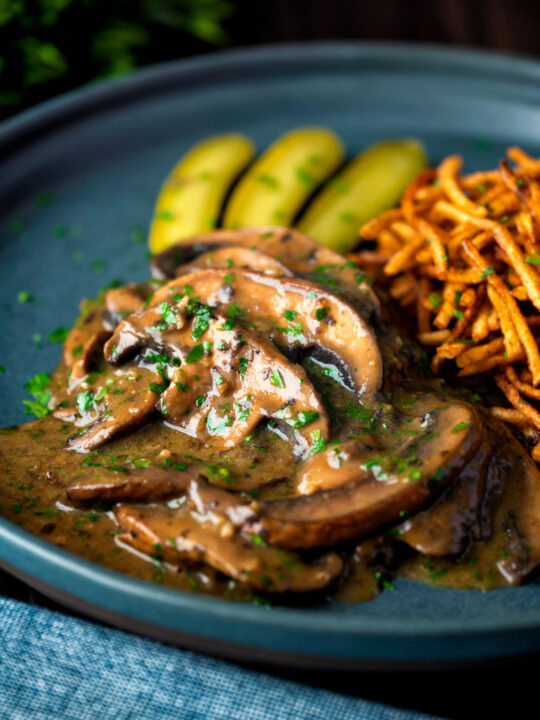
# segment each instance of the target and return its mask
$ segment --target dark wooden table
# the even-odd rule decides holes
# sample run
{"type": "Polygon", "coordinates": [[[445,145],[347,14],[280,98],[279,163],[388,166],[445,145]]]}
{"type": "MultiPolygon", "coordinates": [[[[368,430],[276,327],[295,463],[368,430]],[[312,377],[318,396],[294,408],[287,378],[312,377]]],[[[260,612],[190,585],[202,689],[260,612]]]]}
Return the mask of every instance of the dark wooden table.
{"type": "MultiPolygon", "coordinates": [[[[537,717],[539,713],[538,688],[540,684],[540,651],[538,655],[509,662],[491,663],[487,666],[467,667],[462,670],[388,673],[354,673],[309,671],[286,668],[280,670],[273,667],[256,668],[286,679],[341,693],[456,720],[515,720],[537,717]]],[[[14,577],[0,570],[0,595],[93,621],[58,604],[14,577]]]]}

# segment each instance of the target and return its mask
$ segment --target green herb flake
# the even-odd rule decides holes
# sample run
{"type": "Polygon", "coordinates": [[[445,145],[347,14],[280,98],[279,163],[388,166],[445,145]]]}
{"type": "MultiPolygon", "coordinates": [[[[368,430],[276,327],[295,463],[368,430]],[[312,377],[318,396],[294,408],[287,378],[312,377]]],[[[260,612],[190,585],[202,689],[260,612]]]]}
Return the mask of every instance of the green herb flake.
{"type": "Polygon", "coordinates": [[[444,301],[442,297],[437,293],[434,292],[429,295],[428,300],[431,306],[435,309],[437,309],[444,301]]]}
{"type": "Polygon", "coordinates": [[[169,210],[160,210],[155,213],[155,218],[159,220],[170,221],[174,220],[175,218],[175,214],[169,210]]]}
{"type": "Polygon", "coordinates": [[[290,310],[285,310],[283,313],[283,317],[288,320],[292,321],[296,318],[298,314],[296,311],[290,310]]]}
{"type": "Polygon", "coordinates": [[[301,167],[296,168],[296,176],[299,181],[310,191],[315,189],[316,184],[313,178],[308,171],[301,167]]]}
{"type": "Polygon", "coordinates": [[[259,534],[255,533],[251,533],[250,537],[253,544],[259,547],[263,547],[264,548],[268,547],[267,543],[266,542],[259,534]]]}
{"type": "Polygon", "coordinates": [[[318,419],[319,417],[319,412],[313,411],[305,410],[307,411],[300,411],[297,416],[296,420],[294,423],[294,428],[296,429],[304,427],[308,424],[318,419]]]}
{"type": "Polygon", "coordinates": [[[90,391],[84,391],[86,392],[79,393],[76,398],[76,401],[79,412],[82,415],[89,410],[94,406],[94,394],[90,391]]]}
{"type": "Polygon", "coordinates": [[[279,181],[275,177],[264,173],[257,176],[257,181],[265,186],[269,189],[274,191],[279,188],[279,181]]]}
{"type": "Polygon", "coordinates": [[[321,435],[321,429],[317,429],[311,432],[312,447],[310,453],[311,454],[316,454],[326,449],[326,443],[325,439],[321,435]]]}
{"type": "Polygon", "coordinates": [[[63,326],[60,326],[54,330],[49,334],[48,339],[50,342],[59,343],[64,343],[67,338],[69,333],[69,329],[63,326]]]}
{"type": "Polygon", "coordinates": [[[33,294],[28,291],[20,291],[17,295],[17,299],[19,303],[23,304],[31,302],[34,298],[33,294]]]}
{"type": "Polygon", "coordinates": [[[466,422],[461,422],[457,424],[451,429],[452,434],[453,433],[457,433],[464,430],[468,429],[470,426],[470,424],[466,422]]]}
{"type": "Polygon", "coordinates": [[[236,318],[241,315],[244,311],[243,310],[239,304],[235,302],[233,302],[229,307],[227,310],[227,317],[230,318],[236,318]]]}
{"type": "Polygon", "coordinates": [[[270,380],[271,384],[277,387],[281,388],[285,388],[285,384],[283,379],[279,371],[277,370],[272,373],[270,380]]]}
{"type": "Polygon", "coordinates": [[[161,314],[162,319],[168,326],[175,325],[177,321],[177,317],[174,311],[167,302],[162,302],[158,307],[158,309],[161,314]]]}
{"type": "Polygon", "coordinates": [[[315,311],[315,318],[319,321],[323,320],[326,316],[327,316],[328,312],[327,308],[317,308],[315,311]]]}
{"type": "Polygon", "coordinates": [[[185,360],[186,363],[189,364],[198,361],[203,357],[204,353],[204,348],[202,344],[200,344],[193,347],[188,354],[185,360]]]}
{"type": "Polygon", "coordinates": [[[164,392],[167,388],[165,385],[157,384],[159,383],[151,382],[149,386],[149,390],[154,393],[160,394],[164,392]]]}
{"type": "Polygon", "coordinates": [[[106,266],[106,261],[102,259],[99,259],[93,262],[92,261],[91,267],[92,271],[97,274],[102,274],[105,272],[107,265],[106,266]]]}
{"type": "Polygon", "coordinates": [[[249,362],[248,358],[244,357],[239,358],[240,375],[242,380],[243,380],[248,366],[249,362]]]}

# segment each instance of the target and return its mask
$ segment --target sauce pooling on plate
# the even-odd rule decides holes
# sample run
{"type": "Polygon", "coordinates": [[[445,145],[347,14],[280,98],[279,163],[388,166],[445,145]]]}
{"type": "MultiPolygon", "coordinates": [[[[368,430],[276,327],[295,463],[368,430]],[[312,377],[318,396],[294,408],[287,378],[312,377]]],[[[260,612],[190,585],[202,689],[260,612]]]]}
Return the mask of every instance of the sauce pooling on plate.
{"type": "Polygon", "coordinates": [[[355,265],[296,231],[279,228],[220,231],[180,244],[152,259],[153,280],[112,289],[87,303],[65,342],[62,363],[49,380],[42,376],[48,415],[35,422],[0,432],[0,450],[4,467],[1,511],[6,517],[67,550],[132,575],[185,589],[262,602],[279,597],[333,598],[355,601],[370,599],[399,575],[457,587],[490,588],[524,581],[540,563],[540,481],[538,470],[510,433],[462,392],[450,392],[424,375],[421,351],[394,328],[391,307],[377,295],[355,265]]]}

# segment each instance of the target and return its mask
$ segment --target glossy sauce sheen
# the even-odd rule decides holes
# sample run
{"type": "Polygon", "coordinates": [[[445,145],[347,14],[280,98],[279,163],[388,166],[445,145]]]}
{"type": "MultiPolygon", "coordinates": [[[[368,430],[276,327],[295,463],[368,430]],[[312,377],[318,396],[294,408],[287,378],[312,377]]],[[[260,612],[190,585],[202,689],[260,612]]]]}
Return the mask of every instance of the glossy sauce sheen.
{"type": "Polygon", "coordinates": [[[466,391],[447,392],[443,382],[424,376],[422,353],[391,325],[385,302],[381,305],[363,276],[338,256],[293,232],[275,230],[216,233],[186,245],[155,260],[154,273],[161,281],[115,289],[86,304],[48,387],[56,414],[0,433],[2,463],[0,512],[10,520],[65,549],[125,573],[178,588],[256,602],[290,600],[296,591],[313,602],[327,597],[356,602],[372,598],[399,574],[446,586],[485,589],[523,581],[534,571],[540,558],[540,482],[538,470],[508,431],[467,399],[466,391]],[[133,482],[153,470],[164,489],[156,498],[132,491],[118,502],[92,496],[95,484],[133,482]]]}

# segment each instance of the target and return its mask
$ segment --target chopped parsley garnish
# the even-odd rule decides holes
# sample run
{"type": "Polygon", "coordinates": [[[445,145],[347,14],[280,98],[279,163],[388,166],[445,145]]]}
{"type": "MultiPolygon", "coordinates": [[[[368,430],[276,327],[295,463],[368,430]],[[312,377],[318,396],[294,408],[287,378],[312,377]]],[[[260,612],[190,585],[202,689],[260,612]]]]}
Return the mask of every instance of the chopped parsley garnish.
{"type": "Polygon", "coordinates": [[[283,313],[283,317],[288,320],[292,321],[296,318],[298,314],[296,311],[286,309],[283,313]]]}
{"type": "Polygon", "coordinates": [[[311,175],[302,167],[298,167],[296,170],[296,174],[297,178],[308,190],[312,190],[315,188],[316,184],[311,175]]]}
{"type": "Polygon", "coordinates": [[[233,320],[231,319],[227,319],[219,328],[219,329],[224,330],[231,331],[235,328],[236,324],[237,323],[233,320]]]}
{"type": "Polygon", "coordinates": [[[69,333],[69,329],[63,326],[61,326],[52,331],[48,337],[49,342],[61,343],[65,342],[69,333]]]}
{"type": "Polygon", "coordinates": [[[150,391],[159,394],[163,393],[167,388],[167,386],[152,382],[149,386],[150,391]]]}
{"type": "Polygon", "coordinates": [[[326,448],[326,443],[325,439],[321,435],[321,429],[317,429],[311,432],[311,439],[313,444],[311,449],[310,454],[315,454],[325,450],[326,448]]]}
{"type": "Polygon", "coordinates": [[[209,326],[211,318],[211,308],[207,305],[198,305],[194,312],[195,319],[193,325],[191,336],[192,340],[198,340],[205,333],[209,326]]]}
{"type": "Polygon", "coordinates": [[[266,548],[268,546],[266,542],[260,535],[255,533],[251,533],[250,537],[253,544],[257,546],[266,548]]]}
{"type": "Polygon", "coordinates": [[[205,401],[205,397],[200,395],[199,395],[196,400],[196,404],[197,408],[199,408],[203,405],[205,401]]]}
{"type": "Polygon", "coordinates": [[[155,213],[155,218],[160,220],[171,221],[175,218],[175,214],[168,210],[160,210],[155,213]]]}
{"type": "Polygon", "coordinates": [[[32,301],[33,299],[33,294],[28,291],[20,291],[17,295],[17,299],[19,303],[27,303],[32,301]]]}
{"type": "Polygon", "coordinates": [[[480,277],[484,279],[490,276],[494,273],[494,268],[491,266],[484,268],[484,271],[480,273],[480,277]]]}
{"type": "Polygon", "coordinates": [[[34,414],[37,418],[41,418],[52,412],[52,407],[48,407],[51,399],[50,382],[50,376],[42,371],[28,381],[24,386],[25,390],[35,399],[31,401],[27,400],[22,401],[25,406],[24,412],[27,414],[34,414]]]}
{"type": "Polygon", "coordinates": [[[248,358],[242,356],[239,360],[240,373],[241,379],[245,379],[244,378],[249,362],[248,358]]]}
{"type": "Polygon", "coordinates": [[[193,347],[188,354],[185,360],[186,363],[189,364],[195,362],[199,360],[203,357],[204,352],[204,348],[202,344],[193,347]]]}
{"type": "Polygon", "coordinates": [[[455,309],[454,309],[452,313],[452,315],[462,321],[466,320],[465,319],[464,313],[462,311],[455,309]]]}
{"type": "Polygon", "coordinates": [[[346,416],[352,418],[362,420],[367,420],[371,419],[372,411],[368,408],[351,403],[347,403],[344,412],[346,416]]]}
{"type": "Polygon", "coordinates": [[[469,423],[465,422],[460,422],[453,427],[451,431],[452,433],[456,433],[469,428],[470,427],[469,423]]]}
{"type": "Polygon", "coordinates": [[[177,317],[174,311],[167,302],[163,302],[157,307],[160,313],[163,321],[167,326],[171,325],[175,325],[177,321],[177,317]]]}
{"type": "Polygon", "coordinates": [[[139,468],[144,468],[149,466],[151,462],[152,461],[142,458],[134,458],[131,462],[134,467],[139,468]]]}
{"type": "Polygon", "coordinates": [[[319,418],[319,413],[315,411],[305,410],[307,411],[301,411],[298,413],[296,421],[294,423],[294,428],[301,428],[314,421],[319,418]]]}
{"type": "Polygon", "coordinates": [[[283,379],[279,371],[277,370],[272,373],[270,380],[271,384],[277,387],[281,388],[285,388],[285,384],[283,379]]]}
{"type": "Polygon", "coordinates": [[[272,190],[277,190],[279,187],[279,181],[274,177],[268,174],[261,174],[257,177],[257,181],[264,185],[268,188],[272,190]]]}
{"type": "Polygon", "coordinates": [[[76,398],[77,406],[80,414],[82,415],[93,407],[95,402],[93,393],[90,391],[84,391],[86,392],[79,393],[76,398]]]}
{"type": "Polygon", "coordinates": [[[535,255],[530,255],[525,258],[525,262],[526,262],[533,265],[540,265],[540,254],[533,254],[535,255]]]}
{"type": "Polygon", "coordinates": [[[229,306],[229,307],[227,311],[227,317],[230,318],[236,318],[243,313],[243,310],[238,303],[234,302],[229,306]]]}
{"type": "Polygon", "coordinates": [[[319,321],[323,320],[323,319],[327,316],[328,312],[327,308],[317,308],[315,312],[315,318],[319,321]]]}

